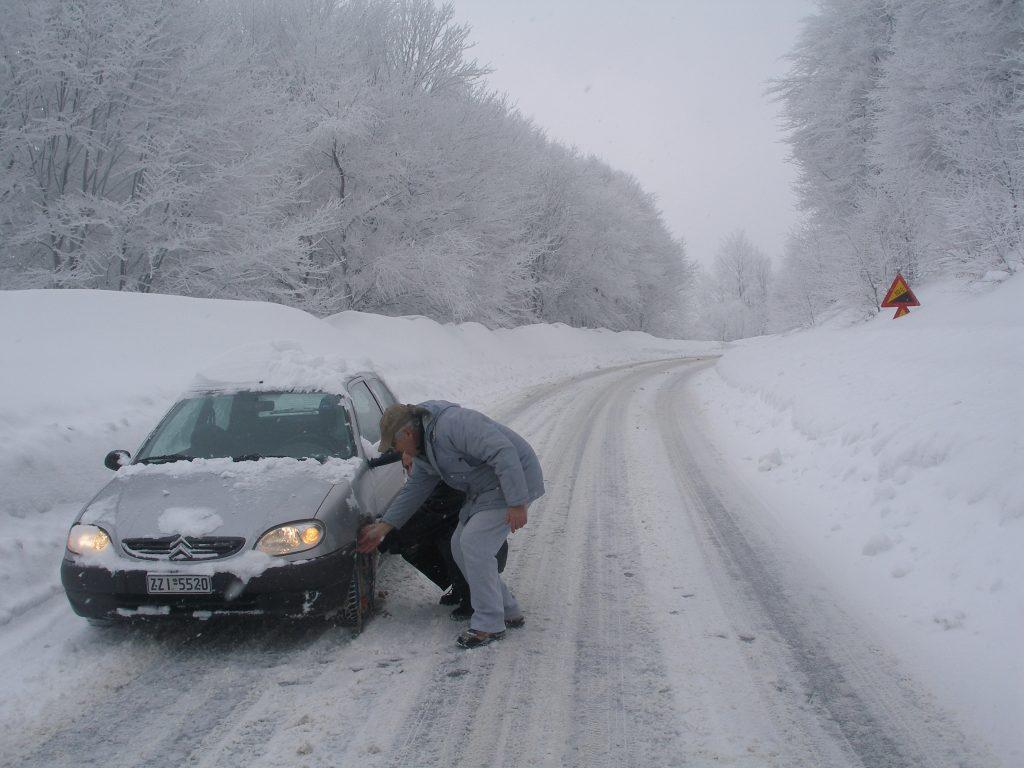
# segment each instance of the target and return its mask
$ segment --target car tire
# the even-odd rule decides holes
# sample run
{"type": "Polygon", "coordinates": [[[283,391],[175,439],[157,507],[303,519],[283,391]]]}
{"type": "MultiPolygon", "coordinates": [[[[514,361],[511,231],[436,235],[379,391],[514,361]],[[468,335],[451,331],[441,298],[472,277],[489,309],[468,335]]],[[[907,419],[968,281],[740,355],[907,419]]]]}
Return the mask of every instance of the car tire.
{"type": "Polygon", "coordinates": [[[108,629],[116,626],[117,622],[115,619],[103,618],[87,617],[86,620],[89,626],[102,629],[108,629]]]}
{"type": "Polygon", "coordinates": [[[372,614],[375,608],[375,596],[376,554],[356,554],[353,569],[347,593],[339,615],[342,624],[353,627],[355,634],[359,634],[362,630],[365,623],[372,614]]]}

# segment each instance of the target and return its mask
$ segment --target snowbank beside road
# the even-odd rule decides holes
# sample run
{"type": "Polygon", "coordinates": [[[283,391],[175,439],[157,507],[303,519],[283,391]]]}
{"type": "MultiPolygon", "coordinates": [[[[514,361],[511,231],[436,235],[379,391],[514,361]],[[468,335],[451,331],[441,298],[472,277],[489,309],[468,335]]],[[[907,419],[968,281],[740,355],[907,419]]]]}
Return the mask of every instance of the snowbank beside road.
{"type": "Polygon", "coordinates": [[[0,361],[0,540],[0,626],[59,589],[57,568],[72,515],[113,475],[102,466],[103,455],[115,448],[134,450],[177,396],[195,382],[197,373],[222,370],[240,347],[297,350],[349,371],[373,368],[382,373],[404,402],[438,397],[481,408],[526,387],[582,371],[637,360],[703,353],[716,345],[664,340],[647,335],[542,325],[492,331],[478,324],[442,325],[425,318],[394,318],[350,312],[322,320],[298,310],[274,304],[95,291],[0,291],[0,361]]]}
{"type": "Polygon", "coordinates": [[[772,522],[823,566],[840,593],[852,596],[865,616],[917,666],[947,704],[972,718],[1014,765],[1024,764],[1019,723],[1024,722],[1024,669],[1019,645],[1024,635],[1024,454],[1024,275],[971,293],[946,285],[914,287],[924,306],[895,322],[888,311],[869,323],[850,327],[831,327],[738,343],[697,384],[723,454],[736,457],[749,483],[780,516],[772,522]]]}

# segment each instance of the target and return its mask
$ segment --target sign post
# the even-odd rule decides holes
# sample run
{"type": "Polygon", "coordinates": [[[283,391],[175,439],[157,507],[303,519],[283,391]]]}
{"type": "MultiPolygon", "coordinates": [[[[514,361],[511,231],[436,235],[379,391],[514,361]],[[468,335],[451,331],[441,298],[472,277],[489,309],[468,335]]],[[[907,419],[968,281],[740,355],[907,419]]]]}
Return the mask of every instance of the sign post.
{"type": "Polygon", "coordinates": [[[884,299],[880,305],[881,308],[897,308],[893,320],[910,313],[910,307],[919,307],[920,303],[900,272],[896,277],[890,287],[884,299]]]}

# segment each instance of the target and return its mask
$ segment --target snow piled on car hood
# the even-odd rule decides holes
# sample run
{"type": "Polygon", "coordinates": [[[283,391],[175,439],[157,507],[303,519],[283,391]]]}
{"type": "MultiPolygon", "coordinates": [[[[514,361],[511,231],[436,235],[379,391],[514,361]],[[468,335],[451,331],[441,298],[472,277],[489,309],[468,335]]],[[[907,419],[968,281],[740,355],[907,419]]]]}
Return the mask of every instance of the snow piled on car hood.
{"type": "Polygon", "coordinates": [[[292,479],[297,475],[333,484],[344,482],[352,478],[363,460],[357,457],[346,459],[330,457],[323,462],[313,459],[298,459],[286,457],[269,457],[255,461],[235,461],[231,458],[197,459],[159,464],[133,464],[118,470],[118,476],[124,478],[142,475],[158,475],[178,478],[201,474],[216,474],[223,478],[234,480],[236,489],[248,489],[292,479]]]}
{"type": "MultiPolygon", "coordinates": [[[[332,486],[349,481],[360,465],[360,459],[299,460],[290,458],[270,458],[257,461],[236,462],[230,459],[200,459],[162,464],[125,466],[83,511],[82,522],[101,526],[115,537],[115,545],[101,552],[83,555],[81,559],[116,571],[140,567],[116,555],[116,544],[124,539],[178,534],[188,536],[215,535],[243,537],[250,547],[264,531],[291,518],[313,518],[332,486]]],[[[283,561],[248,548],[236,556],[208,561],[189,561],[187,565],[160,562],[162,572],[186,572],[190,574],[232,573],[244,582],[283,561]]]]}
{"type": "Polygon", "coordinates": [[[179,534],[192,537],[201,536],[214,532],[223,525],[223,518],[210,508],[204,507],[169,507],[161,514],[157,522],[159,532],[167,534],[179,534]]]}
{"type": "Polygon", "coordinates": [[[291,520],[315,517],[324,499],[335,486],[347,484],[361,464],[358,459],[331,459],[324,464],[311,460],[271,458],[257,461],[234,462],[229,459],[182,461],[160,465],[135,465],[123,468],[82,511],[81,522],[101,526],[119,542],[126,538],[155,537],[177,534],[188,536],[214,534],[220,536],[240,536],[251,544],[269,528],[291,520]]]}

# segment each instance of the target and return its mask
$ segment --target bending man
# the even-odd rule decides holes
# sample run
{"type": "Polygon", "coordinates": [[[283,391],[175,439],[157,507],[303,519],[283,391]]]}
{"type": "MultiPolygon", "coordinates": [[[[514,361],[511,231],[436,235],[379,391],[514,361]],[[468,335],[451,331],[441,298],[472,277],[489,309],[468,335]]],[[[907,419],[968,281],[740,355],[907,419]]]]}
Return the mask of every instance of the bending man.
{"type": "Polygon", "coordinates": [[[413,470],[408,482],[392,501],[380,522],[362,528],[358,547],[360,551],[371,551],[391,529],[400,528],[414,514],[440,481],[466,493],[466,502],[460,511],[459,522],[451,541],[452,555],[469,584],[473,611],[469,630],[459,636],[456,643],[469,649],[503,638],[506,626],[521,626],[524,620],[516,600],[499,575],[495,555],[510,534],[527,524],[527,505],[544,494],[542,470],[532,447],[517,433],[478,412],[443,401],[430,401],[417,405],[395,405],[388,408],[381,419],[381,451],[396,450],[414,455],[413,470]]]}

